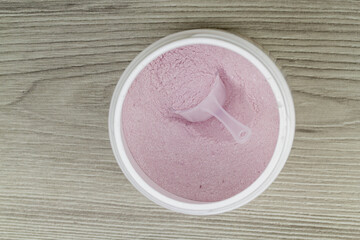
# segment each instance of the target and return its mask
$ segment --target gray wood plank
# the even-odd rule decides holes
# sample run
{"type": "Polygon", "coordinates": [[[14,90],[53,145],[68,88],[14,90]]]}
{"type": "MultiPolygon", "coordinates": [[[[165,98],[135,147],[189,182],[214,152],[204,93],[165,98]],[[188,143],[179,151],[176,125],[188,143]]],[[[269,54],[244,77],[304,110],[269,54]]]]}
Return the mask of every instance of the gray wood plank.
{"type": "Polygon", "coordinates": [[[360,1],[294,1],[270,0],[243,1],[197,0],[163,1],[103,1],[62,1],[16,0],[0,2],[0,239],[241,239],[360,239],[360,12],[360,1]],[[108,108],[112,93],[119,77],[131,60],[143,49],[154,41],[171,33],[194,28],[219,28],[241,35],[253,41],[273,58],[286,76],[295,101],[297,124],[296,137],[291,155],[282,173],[266,192],[246,206],[225,214],[205,217],[187,216],[170,212],[150,202],[133,188],[119,169],[113,156],[108,138],[107,125],[108,108]]]}

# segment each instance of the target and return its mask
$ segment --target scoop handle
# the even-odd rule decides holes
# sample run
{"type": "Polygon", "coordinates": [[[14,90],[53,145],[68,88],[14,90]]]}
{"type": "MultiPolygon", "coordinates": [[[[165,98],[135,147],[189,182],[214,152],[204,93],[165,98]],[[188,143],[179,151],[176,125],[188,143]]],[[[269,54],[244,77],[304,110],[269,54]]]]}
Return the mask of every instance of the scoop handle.
{"type": "Polygon", "coordinates": [[[214,105],[211,107],[204,109],[207,112],[218,119],[227,129],[238,143],[244,143],[249,140],[249,139],[251,135],[251,129],[238,121],[234,118],[227,112],[226,112],[216,99],[213,99],[212,101],[214,105]]]}

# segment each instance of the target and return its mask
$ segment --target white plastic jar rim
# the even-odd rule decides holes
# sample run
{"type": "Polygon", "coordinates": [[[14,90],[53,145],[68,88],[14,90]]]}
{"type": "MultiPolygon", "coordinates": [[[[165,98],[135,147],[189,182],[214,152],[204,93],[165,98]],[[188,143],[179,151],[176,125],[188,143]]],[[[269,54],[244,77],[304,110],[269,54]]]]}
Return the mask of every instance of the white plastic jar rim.
{"type": "Polygon", "coordinates": [[[280,172],[289,156],[293,141],[295,129],[295,111],[291,93],[285,80],[281,72],[270,58],[258,48],[249,42],[233,34],[219,30],[199,29],[174,33],[155,42],[140,53],[129,65],[122,74],[114,91],[110,106],[109,115],[109,135],[112,148],[117,161],[124,174],[137,190],[154,202],[168,209],[185,214],[202,215],[216,214],[232,210],[245,204],[257,197],[273,182],[280,172]],[[184,199],[167,192],[154,184],[142,171],[132,159],[126,144],[122,131],[121,119],[123,103],[129,88],[136,77],[144,68],[149,63],[167,51],[180,47],[193,44],[207,44],[222,47],[233,51],[244,57],[257,67],[257,68],[265,77],[272,89],[278,105],[280,120],[279,135],[273,156],[263,173],[247,188],[241,192],[227,199],[215,202],[198,202],[184,199]]]}

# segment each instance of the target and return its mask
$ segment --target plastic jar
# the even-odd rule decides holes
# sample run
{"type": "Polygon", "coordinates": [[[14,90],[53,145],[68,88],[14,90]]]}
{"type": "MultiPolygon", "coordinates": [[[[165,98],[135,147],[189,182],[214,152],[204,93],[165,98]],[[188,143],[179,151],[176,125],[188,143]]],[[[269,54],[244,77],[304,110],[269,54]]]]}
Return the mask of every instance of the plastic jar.
{"type": "Polygon", "coordinates": [[[278,175],[283,167],[289,155],[293,141],[295,129],[295,111],[291,93],[285,80],[280,71],[271,59],[257,47],[240,37],[223,31],[204,29],[199,29],[175,33],[159,40],[152,44],[140,53],[129,65],[121,76],[112,97],[109,113],[109,132],[111,145],[117,161],[124,174],[133,185],[139,191],[148,198],[159,205],[174,211],[186,214],[201,215],[206,215],[222,213],[239,207],[249,202],[261,194],[264,190],[268,188],[278,175]],[[274,153],[269,163],[263,173],[247,188],[241,192],[227,199],[215,202],[199,202],[182,198],[166,191],[153,182],[141,169],[131,155],[123,135],[121,120],[122,110],[123,103],[128,90],[136,77],[146,65],[162,54],[170,50],[183,46],[194,44],[207,44],[222,47],[234,51],[247,59],[258,68],[259,71],[264,75],[270,86],[277,101],[279,113],[279,134],[274,153]]]}

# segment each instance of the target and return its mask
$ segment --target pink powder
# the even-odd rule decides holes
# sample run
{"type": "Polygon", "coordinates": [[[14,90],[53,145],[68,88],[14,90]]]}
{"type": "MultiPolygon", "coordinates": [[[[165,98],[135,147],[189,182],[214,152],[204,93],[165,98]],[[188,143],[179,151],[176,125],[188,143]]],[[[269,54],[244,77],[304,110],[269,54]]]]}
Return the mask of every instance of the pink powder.
{"type": "Polygon", "coordinates": [[[264,170],[271,159],[277,142],[279,127],[279,116],[277,104],[272,91],[264,76],[246,59],[234,52],[223,48],[209,45],[197,44],[175,49],[165,53],[150,63],[137,77],[131,86],[124,102],[122,120],[125,138],[132,155],[141,168],[154,182],[167,191],[184,198],[204,202],[224,200],[242,191],[257,179],[264,170]],[[226,87],[227,97],[224,107],[235,118],[252,129],[251,139],[246,144],[237,144],[230,134],[220,122],[214,118],[198,123],[191,123],[174,115],[173,110],[187,109],[196,105],[207,96],[215,79],[216,72],[218,72],[226,87]]]}

